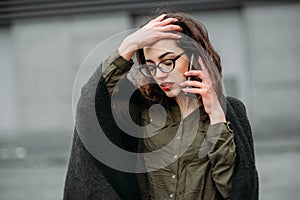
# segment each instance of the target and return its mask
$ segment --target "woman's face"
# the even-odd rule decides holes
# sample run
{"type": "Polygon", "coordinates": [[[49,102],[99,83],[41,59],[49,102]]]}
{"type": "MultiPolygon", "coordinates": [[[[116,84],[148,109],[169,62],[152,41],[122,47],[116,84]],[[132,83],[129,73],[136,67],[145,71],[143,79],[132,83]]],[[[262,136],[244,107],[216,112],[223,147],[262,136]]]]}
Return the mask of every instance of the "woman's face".
{"type": "Polygon", "coordinates": [[[146,64],[152,65],[156,65],[167,59],[173,59],[182,53],[183,53],[175,62],[175,66],[174,70],[168,73],[163,72],[158,68],[156,69],[156,73],[153,77],[156,82],[165,93],[169,97],[175,97],[181,93],[181,87],[178,85],[187,79],[182,74],[187,71],[189,65],[189,61],[187,56],[181,48],[177,46],[175,40],[169,39],[165,39],[159,41],[148,47],[144,47],[144,53],[146,60],[146,64]]]}

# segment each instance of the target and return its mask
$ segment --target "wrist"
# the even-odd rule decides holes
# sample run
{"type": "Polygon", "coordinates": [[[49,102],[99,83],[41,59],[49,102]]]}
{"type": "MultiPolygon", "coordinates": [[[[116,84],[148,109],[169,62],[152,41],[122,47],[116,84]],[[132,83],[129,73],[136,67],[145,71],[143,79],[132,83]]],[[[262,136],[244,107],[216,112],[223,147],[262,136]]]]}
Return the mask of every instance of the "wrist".
{"type": "Polygon", "coordinates": [[[224,113],[223,111],[221,112],[215,113],[210,115],[209,118],[210,116],[210,125],[217,124],[217,123],[226,122],[226,118],[224,113]]]}
{"type": "Polygon", "coordinates": [[[135,44],[131,42],[127,41],[127,37],[121,44],[118,49],[119,54],[124,58],[129,61],[133,56],[137,50],[138,48],[139,47],[135,44]]]}

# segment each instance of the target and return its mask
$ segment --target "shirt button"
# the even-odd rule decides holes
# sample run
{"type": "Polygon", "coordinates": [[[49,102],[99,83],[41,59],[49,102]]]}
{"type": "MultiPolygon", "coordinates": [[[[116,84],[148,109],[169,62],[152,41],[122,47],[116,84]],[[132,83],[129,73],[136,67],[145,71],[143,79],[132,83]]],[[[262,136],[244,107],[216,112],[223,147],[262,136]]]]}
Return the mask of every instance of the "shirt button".
{"type": "Polygon", "coordinates": [[[177,159],[178,157],[178,155],[174,155],[174,159],[177,159]]]}
{"type": "Polygon", "coordinates": [[[180,136],[177,136],[176,139],[180,139],[180,136]]]}
{"type": "Polygon", "coordinates": [[[173,173],[172,178],[175,179],[176,177],[175,173],[174,175],[173,173]]]}
{"type": "Polygon", "coordinates": [[[174,196],[174,194],[172,193],[168,196],[171,198],[175,197],[174,196]]]}

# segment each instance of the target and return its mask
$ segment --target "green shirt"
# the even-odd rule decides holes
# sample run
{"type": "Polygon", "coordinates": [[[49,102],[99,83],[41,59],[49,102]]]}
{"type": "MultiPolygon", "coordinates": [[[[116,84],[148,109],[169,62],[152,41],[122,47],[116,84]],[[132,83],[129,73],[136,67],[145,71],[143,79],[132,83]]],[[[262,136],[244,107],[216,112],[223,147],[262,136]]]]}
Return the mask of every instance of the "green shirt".
{"type": "MultiPolygon", "coordinates": [[[[235,158],[236,156],[234,139],[232,130],[228,127],[228,123],[218,123],[210,126],[209,116],[205,113],[203,106],[193,112],[182,120],[178,106],[168,106],[163,110],[157,107],[151,108],[151,115],[149,115],[149,110],[139,111],[131,113],[133,118],[137,119],[142,126],[147,126],[144,133],[145,137],[140,144],[143,152],[153,152],[164,149],[160,154],[162,159],[156,160],[146,155],[141,161],[150,172],[146,173],[143,180],[146,181],[140,181],[142,193],[147,193],[147,199],[156,200],[170,199],[183,200],[193,200],[197,199],[206,200],[214,200],[216,195],[216,190],[226,199],[230,198],[230,192],[231,186],[230,182],[234,167],[235,158]],[[152,165],[155,161],[155,166],[164,166],[153,170],[152,165]]],[[[129,71],[134,62],[123,59],[116,50],[104,61],[102,66],[103,76],[109,93],[112,94],[118,81],[129,71]]]]}

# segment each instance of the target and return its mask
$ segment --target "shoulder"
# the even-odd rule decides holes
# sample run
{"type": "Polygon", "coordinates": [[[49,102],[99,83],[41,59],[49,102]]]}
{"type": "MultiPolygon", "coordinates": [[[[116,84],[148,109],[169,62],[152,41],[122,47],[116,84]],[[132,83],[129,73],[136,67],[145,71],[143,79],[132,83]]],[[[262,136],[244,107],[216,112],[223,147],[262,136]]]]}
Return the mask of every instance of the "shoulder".
{"type": "Polygon", "coordinates": [[[249,121],[247,120],[246,119],[248,118],[247,116],[246,107],[242,101],[234,97],[226,97],[226,111],[227,115],[230,115],[236,117],[240,119],[244,119],[244,120],[249,121]]]}
{"type": "Polygon", "coordinates": [[[228,106],[229,105],[235,109],[239,109],[241,111],[246,111],[246,108],[244,104],[241,100],[237,99],[238,98],[228,96],[227,98],[226,96],[226,101],[228,106]]]}
{"type": "Polygon", "coordinates": [[[253,143],[253,139],[251,127],[246,111],[246,107],[242,101],[236,98],[232,97],[226,97],[226,101],[227,105],[226,110],[226,115],[227,119],[230,123],[235,134],[235,139],[237,143],[238,141],[239,150],[244,149],[241,151],[246,152],[251,152],[250,154],[254,159],[253,143]]]}
{"type": "Polygon", "coordinates": [[[243,133],[245,134],[246,138],[250,139],[250,143],[253,143],[252,140],[251,126],[247,115],[246,108],[243,102],[240,100],[236,98],[232,97],[226,97],[226,116],[227,120],[231,123],[233,129],[235,129],[236,134],[238,133],[239,135],[243,133]]]}

